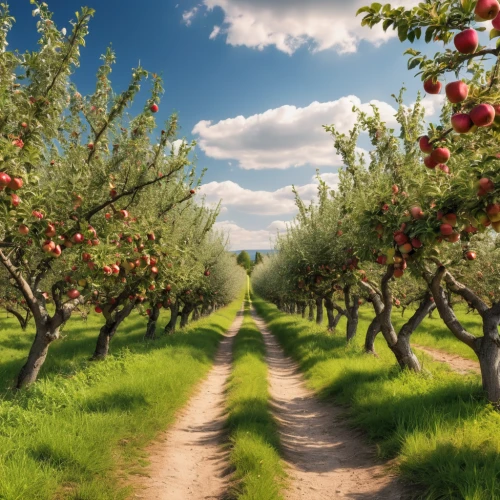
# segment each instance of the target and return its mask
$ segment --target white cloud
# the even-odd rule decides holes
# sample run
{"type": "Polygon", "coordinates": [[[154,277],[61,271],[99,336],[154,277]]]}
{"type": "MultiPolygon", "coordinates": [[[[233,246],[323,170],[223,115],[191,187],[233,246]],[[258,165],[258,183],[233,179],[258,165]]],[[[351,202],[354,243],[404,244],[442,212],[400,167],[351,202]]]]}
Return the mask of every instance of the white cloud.
{"type": "Polygon", "coordinates": [[[323,130],[323,125],[334,124],[339,132],[348,132],[356,122],[356,115],[351,111],[354,105],[367,112],[371,112],[371,104],[378,106],[382,117],[389,125],[395,125],[395,109],[389,104],[377,100],[362,104],[357,96],[347,96],[334,101],[321,103],[316,101],[304,108],[287,105],[247,117],[239,116],[214,123],[206,120],[197,123],[192,132],[199,136],[198,144],[208,157],[223,160],[237,160],[242,169],[266,169],[270,168],[285,169],[295,166],[311,165],[316,166],[341,166],[343,161],[335,154],[331,136],[323,130]]]}
{"type": "Polygon", "coordinates": [[[258,230],[249,230],[241,227],[233,221],[220,221],[215,224],[215,229],[221,230],[230,236],[230,250],[239,250],[244,249],[248,250],[269,249],[272,247],[277,235],[276,229],[285,228],[285,223],[282,221],[276,221],[269,225],[266,229],[258,230]]]}
{"type": "Polygon", "coordinates": [[[446,97],[444,94],[439,94],[435,95],[427,94],[422,100],[422,105],[425,109],[425,117],[429,117],[434,115],[440,113],[442,107],[443,107],[446,97]]]}
{"type": "MultiPolygon", "coordinates": [[[[216,204],[222,199],[222,207],[228,209],[232,208],[247,213],[257,215],[291,215],[296,213],[295,198],[292,186],[287,186],[274,191],[252,190],[244,188],[231,180],[220,182],[212,182],[202,185],[199,190],[200,194],[205,196],[207,203],[212,204],[216,204]]],[[[304,202],[308,203],[317,196],[318,183],[316,177],[313,177],[310,184],[295,187],[297,191],[304,202]]],[[[321,175],[323,179],[330,187],[335,188],[338,183],[338,174],[334,173],[326,173],[321,175]]]]}
{"type": "Polygon", "coordinates": [[[187,25],[185,26],[190,26],[194,17],[195,17],[198,11],[198,7],[194,7],[188,11],[184,11],[182,16],[183,20],[183,22],[187,25]]]}
{"type": "MultiPolygon", "coordinates": [[[[274,46],[283,53],[291,54],[305,44],[314,51],[333,49],[340,53],[354,53],[361,40],[365,40],[377,46],[396,35],[391,29],[384,33],[379,25],[372,29],[360,26],[362,17],[355,15],[358,8],[367,4],[366,0],[203,0],[204,5],[209,11],[219,7],[224,13],[224,21],[222,26],[215,26],[210,36],[211,40],[222,34],[226,35],[226,43],[235,46],[244,46],[260,50],[268,46],[274,46]]],[[[414,6],[419,0],[400,0],[391,4],[397,5],[414,6]]]]}

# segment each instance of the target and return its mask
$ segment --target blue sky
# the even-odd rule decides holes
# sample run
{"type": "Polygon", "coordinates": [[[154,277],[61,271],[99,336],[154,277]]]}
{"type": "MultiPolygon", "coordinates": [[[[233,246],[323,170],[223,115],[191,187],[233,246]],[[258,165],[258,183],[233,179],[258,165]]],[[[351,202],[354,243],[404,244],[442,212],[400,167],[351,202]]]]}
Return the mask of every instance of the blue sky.
{"type": "MultiPolygon", "coordinates": [[[[69,21],[82,4],[96,9],[86,46],[82,51],[81,66],[73,78],[82,93],[92,92],[100,56],[111,42],[117,56],[117,64],[112,76],[115,89],[120,90],[128,84],[131,68],[139,63],[148,70],[164,75],[166,93],[157,116],[161,122],[174,110],[179,113],[182,137],[199,140],[197,165],[208,168],[203,191],[210,202],[223,198],[223,210],[218,225],[231,233],[231,244],[234,249],[267,248],[271,236],[295,215],[290,185],[295,184],[306,199],[310,199],[315,190],[314,175],[317,167],[332,186],[340,164],[334,153],[332,142],[321,126],[332,122],[345,132],[352,124],[352,102],[366,107],[373,100],[378,100],[389,123],[392,118],[392,95],[405,83],[409,105],[414,101],[422,82],[407,71],[402,45],[395,38],[360,27],[360,19],[354,17],[356,9],[366,3],[361,0],[197,0],[47,0],[57,26],[70,28],[69,21]]],[[[17,21],[9,41],[11,49],[24,50],[35,47],[37,36],[30,0],[11,0],[10,8],[17,21]]],[[[429,112],[438,101],[429,99],[429,112]]]]}

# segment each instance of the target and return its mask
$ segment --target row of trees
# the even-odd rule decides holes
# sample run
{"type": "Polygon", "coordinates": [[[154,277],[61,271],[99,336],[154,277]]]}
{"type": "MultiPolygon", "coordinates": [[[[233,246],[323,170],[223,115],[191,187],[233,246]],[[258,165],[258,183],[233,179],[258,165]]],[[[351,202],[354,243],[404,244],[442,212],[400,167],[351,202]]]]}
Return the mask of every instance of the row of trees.
{"type": "Polygon", "coordinates": [[[409,49],[409,69],[419,67],[426,93],[440,93],[442,86],[440,80],[448,72],[453,80],[446,87],[446,99],[441,111],[440,122],[426,127],[421,99],[409,108],[403,104],[403,90],[397,97],[397,129],[388,128],[375,106],[370,114],[354,108],[358,122],[350,133],[342,134],[333,127],[326,127],[345,166],[340,172],[340,186],[334,193],[320,180],[318,201],[307,207],[296,194],[299,214],[284,236],[277,241],[277,253],[254,271],[253,279],[256,291],[285,310],[305,314],[306,305],[315,304],[319,323],[325,304],[330,329],[334,329],[341,315],[347,317],[347,340],[351,339],[357,332],[359,306],[364,300],[373,306],[374,318],[366,334],[366,349],[373,353],[373,340],[380,331],[401,367],[420,372],[421,367],[410,346],[411,334],[434,307],[452,334],[472,349],[479,359],[484,388],[490,401],[500,402],[500,338],[498,334],[500,319],[500,241],[496,234],[500,229],[500,154],[499,150],[500,100],[500,49],[479,46],[477,31],[489,29],[491,40],[500,34],[488,21],[500,22],[498,0],[428,0],[411,9],[375,3],[360,10],[364,17],[361,24],[371,26],[382,23],[384,30],[395,28],[401,41],[421,39],[446,46],[431,59],[414,49],[409,49]],[[474,336],[456,316],[452,304],[458,298],[476,311],[482,320],[483,336],[474,336]],[[399,330],[392,321],[394,307],[407,307],[413,304],[412,315],[399,330]],[[369,137],[372,147],[368,156],[358,153],[361,135],[369,137]],[[445,45],[454,40],[455,48],[445,45]]]}
{"type": "Polygon", "coordinates": [[[0,306],[16,317],[23,329],[33,320],[36,330],[34,341],[17,381],[17,387],[21,388],[35,381],[51,344],[59,338],[61,330],[74,312],[86,312],[90,309],[103,316],[103,325],[97,336],[94,360],[107,356],[110,341],[125,318],[136,308],[147,318],[146,338],[154,338],[160,309],[171,309],[171,319],[166,330],[173,332],[179,315],[185,327],[191,314],[195,319],[234,299],[243,285],[245,274],[226,250],[226,238],[212,229],[219,210],[195,201],[196,190],[201,181],[192,164],[191,155],[194,145],[177,139],[177,115],[171,116],[161,131],[157,131],[155,118],[163,92],[161,77],[140,67],[134,68],[128,87],[120,93],[114,93],[110,77],[115,61],[114,51],[107,49],[97,74],[95,91],[87,97],[79,93],[70,76],[79,65],[80,48],[84,45],[94,10],[84,7],[76,16],[71,34],[57,28],[46,3],[34,1],[39,37],[39,50],[22,54],[7,50],[7,37],[14,21],[6,4],[0,6],[0,306]],[[149,81],[150,89],[142,110],[134,116],[126,112],[138,95],[143,81],[149,81]]]}

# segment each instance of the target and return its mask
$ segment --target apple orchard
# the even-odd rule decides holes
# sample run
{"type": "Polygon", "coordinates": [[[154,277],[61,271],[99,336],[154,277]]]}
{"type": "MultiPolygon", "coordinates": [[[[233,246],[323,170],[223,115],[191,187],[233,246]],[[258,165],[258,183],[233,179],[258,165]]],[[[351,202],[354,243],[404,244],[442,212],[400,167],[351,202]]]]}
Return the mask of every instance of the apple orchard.
{"type": "Polygon", "coordinates": [[[409,70],[417,70],[427,94],[446,94],[438,123],[426,124],[421,98],[411,107],[404,106],[404,88],[396,98],[398,129],[387,128],[375,106],[370,114],[354,108],[358,121],[349,134],[340,133],[332,126],[325,129],[333,136],[335,149],[343,161],[338,189],[333,193],[319,178],[318,200],[307,206],[296,193],[299,215],[276,244],[277,253],[254,270],[253,281],[256,292],[286,312],[306,314],[321,323],[326,308],[329,329],[334,331],[341,316],[347,317],[347,341],[356,336],[360,304],[368,303],[373,309],[373,319],[365,335],[365,351],[374,353],[374,338],[381,333],[402,369],[421,371],[421,366],[411,347],[411,334],[435,308],[452,335],[465,344],[476,354],[480,365],[483,387],[489,401],[500,402],[500,338],[498,332],[500,320],[500,207],[500,42],[500,6],[497,0],[428,0],[411,9],[376,3],[358,10],[363,25],[370,28],[381,23],[383,30],[395,30],[401,42],[415,43],[418,39],[432,45],[437,52],[432,58],[412,48],[406,50],[409,70]],[[483,336],[473,335],[458,318],[452,306],[458,301],[477,312],[482,322],[483,336]],[[393,308],[409,308],[410,314],[401,329],[394,327],[393,308]],[[372,147],[368,156],[359,154],[357,147],[361,133],[369,135],[372,147]],[[494,47],[480,45],[489,38],[494,47]]]}
{"type": "Polygon", "coordinates": [[[170,319],[165,333],[174,332],[179,316],[181,326],[234,300],[243,286],[246,274],[226,250],[226,238],[212,229],[219,211],[195,200],[200,181],[190,159],[194,145],[176,138],[177,118],[174,114],[160,129],[155,120],[163,92],[161,77],[140,67],[133,69],[128,87],[120,92],[114,92],[110,78],[115,60],[115,53],[110,48],[103,54],[93,95],[85,96],[79,93],[70,76],[79,66],[80,49],[84,45],[93,11],[85,7],[78,13],[70,34],[57,28],[46,3],[34,1],[40,45],[38,51],[22,54],[7,50],[7,38],[14,21],[6,4],[0,5],[0,155],[0,306],[16,317],[22,330],[32,321],[36,329],[33,343],[17,380],[17,387],[22,388],[34,382],[53,342],[57,341],[66,323],[73,314],[102,314],[102,327],[96,334],[95,360],[106,357],[112,340],[122,322],[135,310],[144,317],[145,337],[153,340],[160,311],[170,309],[170,319]],[[149,86],[149,93],[139,114],[132,116],[127,111],[145,83],[149,86]]]}

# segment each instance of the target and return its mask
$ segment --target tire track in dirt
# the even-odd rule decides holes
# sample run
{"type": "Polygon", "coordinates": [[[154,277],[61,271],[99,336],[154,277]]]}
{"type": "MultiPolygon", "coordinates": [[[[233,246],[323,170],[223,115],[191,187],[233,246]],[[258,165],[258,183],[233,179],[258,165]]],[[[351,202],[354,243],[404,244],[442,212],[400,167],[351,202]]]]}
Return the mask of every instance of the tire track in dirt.
{"type": "Polygon", "coordinates": [[[451,354],[441,350],[423,346],[416,344],[411,344],[414,348],[422,351],[432,357],[435,361],[448,364],[451,370],[464,375],[472,372],[480,374],[479,362],[465,358],[456,354],[451,354]]]}
{"type": "Polygon", "coordinates": [[[286,500],[327,500],[338,499],[377,500],[397,500],[408,497],[407,493],[396,477],[389,472],[388,466],[377,461],[373,448],[367,444],[360,433],[347,426],[342,415],[342,410],[330,404],[320,401],[311,391],[306,388],[303,376],[299,373],[297,365],[289,358],[285,356],[277,341],[271,334],[263,320],[252,309],[252,315],[263,335],[266,346],[270,388],[273,412],[278,422],[284,457],[288,465],[291,487],[285,494],[286,500]]]}
{"type": "Polygon", "coordinates": [[[226,382],[231,370],[232,360],[232,343],[243,322],[243,310],[241,310],[220,345],[212,369],[170,429],[155,443],[148,448],[150,464],[145,471],[148,476],[136,479],[133,484],[135,488],[135,498],[147,500],[215,500],[223,497],[229,486],[227,453],[222,449],[225,403],[225,392],[226,382]]]}

